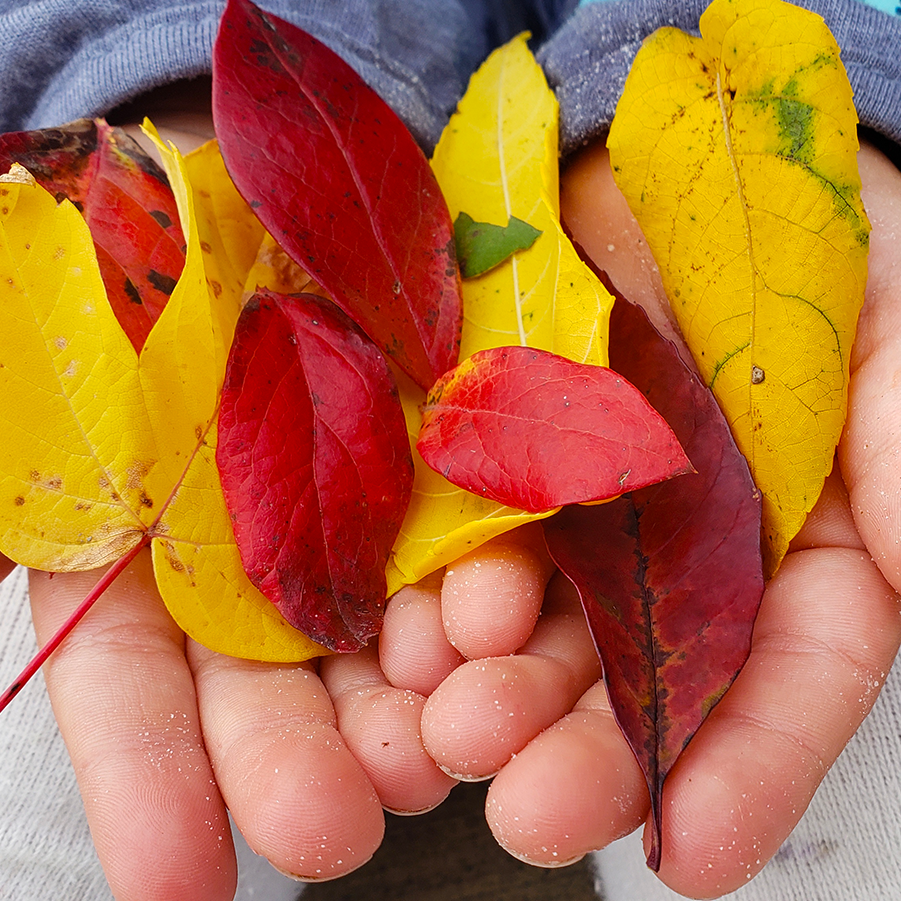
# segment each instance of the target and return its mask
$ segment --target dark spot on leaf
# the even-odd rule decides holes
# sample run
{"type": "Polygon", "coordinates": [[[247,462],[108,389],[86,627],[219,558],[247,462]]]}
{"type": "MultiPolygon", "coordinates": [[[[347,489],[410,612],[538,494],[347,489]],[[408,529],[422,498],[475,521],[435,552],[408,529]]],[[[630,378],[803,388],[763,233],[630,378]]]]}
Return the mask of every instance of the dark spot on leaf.
{"type": "Polygon", "coordinates": [[[140,501],[141,505],[149,508],[153,508],[153,502],[143,491],[140,496],[140,501]]]}
{"type": "Polygon", "coordinates": [[[152,269],[148,272],[148,280],[155,288],[168,296],[172,293],[177,283],[176,279],[152,269]]]}
{"type": "Polygon", "coordinates": [[[756,385],[762,383],[765,379],[765,373],[763,369],[755,365],[752,368],[751,382],[756,385]]]}
{"type": "Polygon", "coordinates": [[[130,302],[141,306],[143,303],[142,299],[138,290],[130,278],[126,277],[124,288],[125,293],[128,297],[130,302]]]}
{"type": "Polygon", "coordinates": [[[25,501],[24,497],[20,496],[17,496],[14,501],[14,502],[16,506],[20,506],[24,505],[25,501]]]}
{"type": "Polygon", "coordinates": [[[151,210],[150,214],[153,219],[157,221],[162,228],[167,229],[171,227],[172,221],[170,217],[162,210],[151,210]]]}

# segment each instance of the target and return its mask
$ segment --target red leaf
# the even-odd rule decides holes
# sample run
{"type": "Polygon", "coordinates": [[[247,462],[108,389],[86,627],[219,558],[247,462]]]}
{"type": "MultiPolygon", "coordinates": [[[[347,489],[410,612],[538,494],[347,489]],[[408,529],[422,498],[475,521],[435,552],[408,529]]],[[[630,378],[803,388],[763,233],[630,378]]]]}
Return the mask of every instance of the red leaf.
{"type": "Polygon", "coordinates": [[[667,424],[627,380],[610,369],[578,363],[547,352],[525,347],[501,347],[478,352],[440,379],[429,393],[417,447],[425,462],[455,485],[513,507],[535,513],[568,504],[608,498],[691,470],[690,464],[667,424]]]}
{"type": "Polygon", "coordinates": [[[451,219],[427,160],[399,118],[337,55],[304,31],[263,12],[247,0],[230,0],[220,26],[213,57],[213,115],[223,157],[238,189],[288,254],[424,389],[456,363],[459,345],[462,310],[451,219]]]}
{"type": "Polygon", "coordinates": [[[261,291],[246,305],[237,325],[222,393],[217,462],[242,561],[250,580],[274,603],[289,622],[316,641],[338,652],[357,650],[379,630],[386,593],[385,569],[389,552],[400,526],[412,489],[412,459],[397,390],[383,355],[332,303],[312,295],[285,296],[261,291]]]}
{"type": "Polygon", "coordinates": [[[712,394],[685,368],[673,344],[660,336],[640,309],[618,297],[611,318],[611,364],[633,381],[668,420],[698,472],[646,488],[602,506],[566,508],[544,525],[548,546],[557,565],[577,586],[604,669],[605,681],[614,713],[646,776],[651,796],[654,829],[649,866],[660,867],[661,788],[677,757],[736,676],[749,653],[752,628],[763,589],[760,543],[760,497],[712,394]]]}
{"type": "Polygon", "coordinates": [[[163,171],[129,136],[101,121],[80,120],[64,127],[0,135],[0,171],[7,171],[14,161],[24,166],[43,187],[61,199],[66,196],[83,213],[95,244],[101,273],[115,315],[138,352],[163,309],[183,269],[185,252],[176,203],[163,171]]]}

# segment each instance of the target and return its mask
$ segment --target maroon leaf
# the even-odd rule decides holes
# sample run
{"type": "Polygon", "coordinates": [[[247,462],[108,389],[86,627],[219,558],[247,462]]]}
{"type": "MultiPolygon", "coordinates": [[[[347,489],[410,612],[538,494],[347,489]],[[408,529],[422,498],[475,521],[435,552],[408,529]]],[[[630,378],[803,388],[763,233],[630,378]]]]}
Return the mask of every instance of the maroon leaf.
{"type": "Polygon", "coordinates": [[[412,459],[397,390],[384,357],[357,327],[331,303],[313,295],[285,296],[261,291],[245,306],[237,326],[222,392],[217,462],[242,561],[249,578],[277,607],[290,623],[321,644],[338,651],[355,651],[379,631],[386,592],[385,566],[400,525],[412,490],[412,459]]]}
{"type": "Polygon", "coordinates": [[[602,663],[613,711],[646,776],[652,802],[653,836],[648,862],[655,870],[660,866],[661,796],[663,784],[676,759],[736,676],[748,655],[753,624],[763,589],[760,543],[760,497],[712,394],[688,371],[671,342],[661,338],[642,311],[618,297],[611,318],[611,364],[632,380],[667,418],[698,472],[643,489],[604,505],[566,508],[544,525],[552,558],[578,589],[602,663]]]}
{"type": "Polygon", "coordinates": [[[478,352],[438,381],[428,396],[417,447],[425,462],[455,485],[513,507],[531,512],[542,512],[561,505],[603,499],[692,470],[690,464],[667,424],[627,380],[610,369],[578,363],[547,352],[525,347],[501,347],[478,352]]]}
{"type": "Polygon", "coordinates": [[[222,153],[235,185],[282,247],[423,389],[457,362],[462,310],[451,219],[427,160],[395,113],[331,50],[303,31],[258,9],[248,0],[229,0],[215,45],[213,60],[213,113],[222,153]]]}
{"type": "Polygon", "coordinates": [[[84,119],[59,128],[0,135],[0,171],[7,171],[14,161],[24,166],[43,187],[61,199],[66,196],[83,213],[95,244],[102,277],[115,315],[138,351],[167,302],[184,265],[185,246],[175,200],[163,171],[128,135],[100,120],[92,121],[84,119]]]}

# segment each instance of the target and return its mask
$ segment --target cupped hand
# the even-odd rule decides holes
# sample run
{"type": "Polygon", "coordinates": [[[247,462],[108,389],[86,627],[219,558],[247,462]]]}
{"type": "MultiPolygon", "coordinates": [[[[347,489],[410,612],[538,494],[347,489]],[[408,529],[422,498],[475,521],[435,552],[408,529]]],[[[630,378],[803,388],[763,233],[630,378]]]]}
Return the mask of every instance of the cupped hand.
{"type": "MultiPolygon", "coordinates": [[[[897,490],[901,428],[901,266],[891,242],[901,229],[901,174],[878,151],[865,146],[860,155],[865,201],[872,223],[870,277],[853,358],[849,418],[832,477],[763,599],[748,663],[671,772],[664,792],[662,881],[691,897],[714,897],[745,884],[774,854],[803,813],[821,780],[872,706],[901,641],[901,503],[897,490]]],[[[648,799],[642,776],[610,713],[603,688],[587,663],[588,633],[572,619],[574,604],[556,584],[533,632],[534,605],[513,603],[486,615],[485,598],[506,596],[517,579],[530,584],[545,577],[534,560],[506,570],[484,565],[498,550],[488,545],[455,564],[443,587],[456,621],[445,637],[468,659],[436,687],[424,709],[422,731],[426,747],[440,765],[460,778],[484,778],[496,773],[487,801],[487,819],[498,841],[517,857],[545,867],[571,861],[637,828],[647,817],[648,799]],[[531,636],[515,646],[491,639],[498,631],[531,636]]],[[[563,213],[577,240],[627,297],[642,304],[667,335],[676,335],[651,255],[612,178],[605,150],[597,146],[584,153],[562,180],[563,213]]],[[[382,665],[386,672],[409,672],[411,665],[401,643],[383,635],[382,665]]]]}

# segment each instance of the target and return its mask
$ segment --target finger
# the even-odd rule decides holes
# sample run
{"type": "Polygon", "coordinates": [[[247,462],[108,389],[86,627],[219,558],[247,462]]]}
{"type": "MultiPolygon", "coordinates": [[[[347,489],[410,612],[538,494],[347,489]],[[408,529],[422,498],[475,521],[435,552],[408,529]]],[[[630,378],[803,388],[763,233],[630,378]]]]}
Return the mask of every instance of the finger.
{"type": "Polygon", "coordinates": [[[422,734],[426,749],[441,767],[458,779],[475,780],[491,777],[541,731],[569,712],[582,693],[600,676],[600,664],[574,591],[562,576],[554,580],[548,591],[551,601],[538,622],[532,636],[518,655],[471,661],[459,667],[430,696],[423,711],[422,734]]]}
{"type": "Polygon", "coordinates": [[[236,823],[250,847],[284,873],[312,882],[341,876],[366,863],[381,842],[385,822],[373,787],[338,733],[331,700],[311,665],[274,665],[228,657],[191,642],[188,651],[194,673],[205,739],[218,784],[236,823]]]}
{"type": "Polygon", "coordinates": [[[443,622],[448,641],[465,657],[472,659],[513,653],[523,645],[531,633],[540,612],[545,587],[554,569],[544,546],[540,524],[534,523],[497,538],[459,559],[446,570],[441,594],[443,622]]]}
{"type": "Polygon", "coordinates": [[[901,378],[897,362],[901,359],[901,261],[897,249],[897,236],[901,227],[901,174],[882,154],[864,145],[859,156],[865,206],[872,225],[869,249],[866,298],[860,317],[856,342],[853,349],[848,421],[840,448],[840,460],[851,498],[852,508],[861,535],[890,584],[901,591],[901,495],[897,488],[901,474],[901,378]]]}
{"type": "Polygon", "coordinates": [[[603,683],[598,681],[579,701],[572,712],[541,733],[501,769],[489,788],[485,815],[497,842],[515,857],[530,864],[547,867],[566,865],[634,830],[645,820],[649,804],[644,779],[632,752],[614,720],[603,683]]]}
{"type": "Polygon", "coordinates": [[[751,656],[732,687],[679,760],[668,779],[663,798],[663,860],[659,876],[674,889],[694,897],[712,897],[737,888],[758,872],[783,842],[804,811],[820,781],[870,709],[898,648],[898,599],[867,553],[851,548],[810,548],[791,553],[767,588],[756,625],[751,656]]]}
{"type": "Polygon", "coordinates": [[[404,587],[389,599],[379,640],[379,662],[383,674],[393,686],[411,690],[426,697],[465,659],[447,639],[442,620],[440,581],[435,584],[422,584],[404,587]]]}
{"type": "Polygon", "coordinates": [[[352,655],[337,655],[322,661],[323,679],[334,702],[340,732],[372,783],[383,806],[396,813],[418,813],[433,808],[446,798],[456,781],[440,770],[423,747],[420,725],[425,698],[415,692],[392,687],[380,670],[376,649],[372,646],[352,655]]]}
{"type": "MultiPolygon", "coordinates": [[[[225,807],[217,789],[202,738],[192,677],[184,655],[184,636],[167,613],[156,590],[149,555],[143,552],[104,594],[45,665],[44,674],[59,727],[69,749],[97,852],[116,898],[158,901],[231,899],[236,887],[235,859],[225,807]]],[[[44,643],[99,579],[97,572],[53,575],[32,572],[30,587],[34,620],[39,642],[44,643]]]]}

